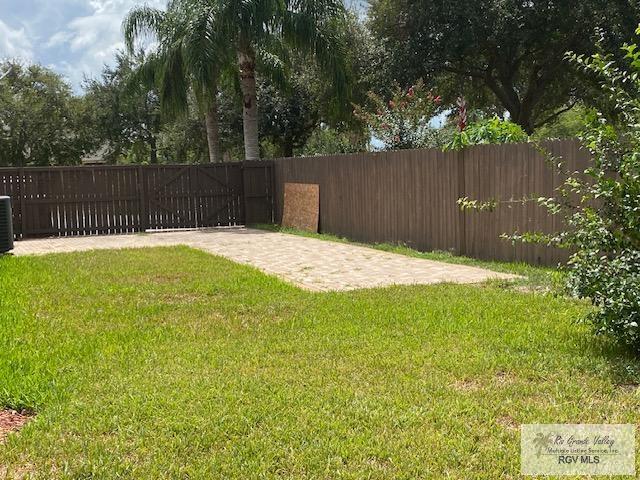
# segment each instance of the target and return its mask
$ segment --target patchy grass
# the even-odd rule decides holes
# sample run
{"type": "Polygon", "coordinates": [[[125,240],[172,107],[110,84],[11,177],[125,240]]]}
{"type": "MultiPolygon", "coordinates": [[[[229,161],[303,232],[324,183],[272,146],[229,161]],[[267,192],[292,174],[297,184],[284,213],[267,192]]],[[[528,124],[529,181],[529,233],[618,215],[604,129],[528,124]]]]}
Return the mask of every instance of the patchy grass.
{"type": "Polygon", "coordinates": [[[519,275],[524,278],[519,281],[498,282],[509,288],[542,292],[559,291],[563,278],[563,273],[553,268],[534,266],[521,262],[507,262],[485,261],[463,256],[457,256],[450,252],[441,251],[421,252],[402,245],[397,245],[388,243],[366,244],[335,235],[323,233],[311,233],[291,228],[268,224],[251,225],[254,228],[271,231],[342,243],[348,243],[412,257],[444,262],[454,264],[466,265],[483,268],[495,271],[519,275]]]}
{"type": "Polygon", "coordinates": [[[587,327],[574,322],[588,307],[564,298],[516,292],[489,283],[485,288],[455,285],[416,286],[322,294],[306,292],[245,266],[187,248],[173,248],[95,252],[37,257],[0,257],[0,408],[38,413],[18,434],[11,434],[0,450],[0,477],[133,479],[182,478],[461,478],[513,478],[519,476],[519,425],[523,423],[637,423],[640,400],[637,385],[639,364],[602,339],[593,339],[587,327]]]}

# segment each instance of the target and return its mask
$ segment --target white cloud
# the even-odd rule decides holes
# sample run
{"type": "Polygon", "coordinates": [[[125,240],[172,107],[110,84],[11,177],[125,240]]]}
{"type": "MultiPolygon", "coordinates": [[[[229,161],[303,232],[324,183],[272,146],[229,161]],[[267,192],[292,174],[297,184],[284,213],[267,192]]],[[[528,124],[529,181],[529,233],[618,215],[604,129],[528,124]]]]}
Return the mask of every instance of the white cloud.
{"type": "Polygon", "coordinates": [[[76,52],[81,50],[89,54],[103,50],[106,46],[115,44],[121,37],[120,25],[122,20],[122,16],[110,13],[97,13],[90,16],[76,18],[69,23],[68,43],[72,51],[76,52]]]}
{"type": "Polygon", "coordinates": [[[82,15],[73,15],[81,10],[74,0],[53,0],[49,3],[66,3],[67,14],[65,22],[45,40],[44,47],[58,51],[50,65],[65,75],[77,89],[85,76],[97,76],[105,64],[112,64],[117,50],[124,48],[121,26],[124,18],[133,7],[139,4],[147,4],[154,7],[161,8],[166,4],[166,0],[153,0],[149,1],[135,0],[90,0],[84,4],[85,9],[82,15]],[[87,3],[89,8],[86,12],[87,3]]]}
{"type": "Polygon", "coordinates": [[[31,60],[33,56],[33,48],[24,28],[17,29],[13,29],[6,24],[0,19],[0,59],[5,58],[19,58],[27,60],[31,60]]]}
{"type": "Polygon", "coordinates": [[[72,34],[68,32],[62,31],[58,31],[50,37],[44,46],[47,48],[52,48],[57,47],[63,45],[71,40],[72,34]]]}

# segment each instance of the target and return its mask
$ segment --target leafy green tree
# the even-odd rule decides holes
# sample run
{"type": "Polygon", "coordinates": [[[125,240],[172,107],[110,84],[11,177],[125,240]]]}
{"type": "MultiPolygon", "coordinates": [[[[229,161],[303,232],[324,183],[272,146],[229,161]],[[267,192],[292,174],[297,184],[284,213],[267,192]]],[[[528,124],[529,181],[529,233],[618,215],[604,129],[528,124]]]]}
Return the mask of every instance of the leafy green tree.
{"type": "Polygon", "coordinates": [[[149,163],[154,164],[159,162],[158,149],[158,139],[162,126],[159,94],[154,90],[149,90],[144,82],[132,83],[131,78],[134,73],[146,60],[141,54],[134,57],[120,53],[116,57],[116,65],[112,67],[105,67],[99,79],[89,79],[84,83],[85,93],[84,101],[92,113],[92,126],[100,145],[105,143],[108,147],[107,157],[111,162],[126,161],[136,163],[149,163]]]}
{"type": "MultiPolygon", "coordinates": [[[[384,98],[389,98],[393,93],[394,88],[397,83],[392,68],[391,53],[386,49],[384,44],[377,39],[361,18],[351,13],[347,16],[345,40],[345,48],[350,77],[350,99],[353,104],[366,106],[369,101],[369,92],[373,92],[384,98]]],[[[359,123],[357,119],[353,117],[351,109],[347,108],[346,111],[349,115],[341,120],[359,123]]],[[[415,83],[413,79],[408,85],[415,83]]]]}
{"type": "MultiPolygon", "coordinates": [[[[291,157],[300,152],[314,131],[322,125],[345,125],[350,123],[350,110],[345,108],[337,111],[330,107],[334,92],[333,87],[324,80],[313,60],[305,56],[294,55],[293,67],[284,86],[262,78],[258,83],[260,137],[274,147],[272,153],[279,157],[291,157]]],[[[353,124],[354,129],[360,126],[353,124]]]]}
{"type": "Polygon", "coordinates": [[[36,166],[77,164],[90,141],[87,137],[81,135],[84,112],[80,103],[74,98],[70,87],[59,75],[40,65],[25,65],[15,62],[2,62],[0,66],[3,77],[0,81],[0,165],[9,166],[36,166]]]}
{"type": "Polygon", "coordinates": [[[311,134],[305,145],[299,153],[303,156],[314,156],[327,155],[350,154],[368,151],[370,141],[370,137],[363,132],[351,129],[343,130],[332,128],[326,125],[321,125],[311,134]]]}
{"type": "Polygon", "coordinates": [[[293,78],[293,83],[285,92],[281,92],[275,85],[266,83],[260,84],[258,90],[261,101],[259,107],[259,115],[260,135],[262,139],[266,139],[275,147],[274,156],[281,157],[291,157],[304,146],[309,138],[320,122],[320,110],[318,106],[318,100],[308,88],[309,84],[301,82],[297,82],[293,78]]]}
{"type": "Polygon", "coordinates": [[[583,104],[577,104],[574,108],[569,111],[563,113],[554,120],[536,130],[534,138],[539,140],[548,139],[564,139],[575,138],[581,135],[587,127],[596,116],[596,112],[593,108],[587,107],[583,104]]]}
{"type": "Polygon", "coordinates": [[[212,158],[219,156],[218,142],[217,85],[221,72],[233,65],[229,52],[237,58],[242,95],[245,153],[247,160],[260,158],[259,142],[256,70],[276,83],[283,84],[291,50],[297,55],[304,53],[311,55],[324,72],[330,73],[338,94],[346,85],[345,69],[340,33],[345,14],[342,2],[338,0],[252,0],[240,2],[233,0],[175,0],[169,3],[167,12],[143,6],[133,10],[123,24],[128,47],[132,49],[136,38],[152,32],[159,45],[141,75],[158,83],[162,105],[185,108],[186,90],[191,83],[199,99],[202,92],[210,92],[205,97],[210,107],[206,121],[212,158]]]}
{"type": "Polygon", "coordinates": [[[547,0],[536,1],[468,0],[449,2],[422,0],[372,0],[369,14],[371,27],[378,38],[393,55],[390,60],[401,84],[408,85],[417,78],[440,79],[454,89],[469,85],[479,92],[475,99],[469,98],[476,109],[481,101],[509,112],[511,119],[529,134],[572,107],[578,98],[587,93],[586,79],[564,61],[564,54],[569,50],[585,54],[593,53],[593,36],[596,28],[600,28],[604,43],[610,46],[618,45],[632,34],[640,17],[640,5],[633,0],[585,0],[578,2],[547,0]]]}
{"type": "Polygon", "coordinates": [[[209,150],[207,139],[206,128],[200,116],[190,115],[183,115],[172,121],[164,124],[159,134],[158,147],[160,162],[167,164],[197,164],[209,161],[209,150]]]}
{"type": "MultiPolygon", "coordinates": [[[[355,117],[348,101],[335,106],[336,88],[323,75],[314,59],[306,55],[293,52],[289,58],[290,68],[284,85],[273,81],[268,77],[261,77],[258,83],[260,137],[264,140],[261,145],[269,145],[270,155],[288,157],[302,154],[306,149],[306,144],[314,134],[316,140],[322,138],[346,142],[350,139],[354,141],[353,145],[326,145],[329,153],[339,150],[343,153],[366,149],[369,138],[361,121],[355,117]],[[360,140],[366,136],[366,143],[360,140]]],[[[384,56],[364,26],[353,13],[346,15],[344,42],[345,46],[345,61],[352,76],[350,92],[353,103],[362,104],[368,100],[366,92],[377,89],[385,83],[384,56]]],[[[322,152],[317,151],[321,144],[316,143],[312,150],[314,155],[322,152]]]]}

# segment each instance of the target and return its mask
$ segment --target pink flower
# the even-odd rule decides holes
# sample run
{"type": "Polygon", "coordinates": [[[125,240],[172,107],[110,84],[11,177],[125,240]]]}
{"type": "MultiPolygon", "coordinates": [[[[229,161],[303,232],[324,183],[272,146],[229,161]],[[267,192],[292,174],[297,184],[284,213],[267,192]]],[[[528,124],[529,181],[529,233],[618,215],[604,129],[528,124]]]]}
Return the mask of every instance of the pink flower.
{"type": "Polygon", "coordinates": [[[443,101],[442,100],[441,96],[437,96],[434,98],[434,102],[437,104],[439,104],[443,101]]]}
{"type": "Polygon", "coordinates": [[[408,91],[407,97],[408,96],[409,97],[413,97],[415,93],[414,88],[415,87],[410,87],[408,91]]]}

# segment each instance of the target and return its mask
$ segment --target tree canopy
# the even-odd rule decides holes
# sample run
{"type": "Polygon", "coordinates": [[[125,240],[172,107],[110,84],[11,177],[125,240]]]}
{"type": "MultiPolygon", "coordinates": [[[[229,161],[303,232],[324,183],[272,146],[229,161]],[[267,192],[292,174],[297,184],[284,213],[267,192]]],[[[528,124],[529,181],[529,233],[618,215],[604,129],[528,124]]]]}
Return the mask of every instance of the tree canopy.
{"type": "Polygon", "coordinates": [[[624,55],[618,46],[630,37],[640,21],[640,5],[634,0],[586,0],[581,2],[489,0],[483,1],[371,0],[368,14],[349,12],[339,0],[168,0],[165,8],[135,7],[124,20],[123,31],[127,51],[118,53],[98,77],[86,80],[80,95],[59,75],[41,66],[17,62],[0,63],[0,162],[6,165],[78,164],[85,154],[100,150],[109,162],[213,162],[281,156],[359,151],[370,148],[372,137],[381,141],[386,149],[445,145],[454,135],[458,100],[465,105],[465,125],[478,126],[481,134],[492,133],[494,140],[575,136],[593,113],[592,107],[607,108],[607,98],[592,72],[580,71],[566,59],[566,52],[592,55],[596,37],[605,49],[624,55]],[[389,108],[390,102],[403,106],[400,100],[415,85],[424,85],[424,94],[439,102],[427,109],[389,108]],[[503,135],[504,119],[516,124],[527,134],[503,135]]]}
{"type": "Polygon", "coordinates": [[[116,65],[112,67],[105,67],[100,77],[96,79],[88,79],[85,83],[85,95],[83,99],[93,116],[93,139],[96,146],[106,145],[108,158],[112,160],[122,157],[134,162],[158,163],[158,138],[161,127],[159,95],[155,89],[148,89],[144,83],[133,84],[130,79],[134,71],[146,61],[144,55],[130,56],[121,53],[116,56],[116,65]]]}
{"type": "Polygon", "coordinates": [[[87,142],[84,136],[85,113],[79,100],[73,96],[70,87],[57,73],[39,65],[24,65],[18,62],[2,62],[0,66],[0,72],[4,72],[0,85],[0,165],[31,166],[73,164],[79,161],[87,142]]]}
{"type": "Polygon", "coordinates": [[[567,64],[565,54],[569,51],[586,54],[594,52],[594,37],[597,29],[605,44],[615,46],[632,35],[640,17],[640,7],[634,0],[583,0],[579,2],[548,0],[533,1],[491,0],[461,0],[456,2],[423,0],[371,0],[370,24],[378,39],[392,52],[392,68],[401,83],[407,85],[419,78],[439,79],[441,85],[455,96],[466,90],[485,106],[497,106],[509,112],[511,119],[529,133],[552,120],[565,109],[571,108],[577,99],[586,93],[585,78],[567,64]]]}

